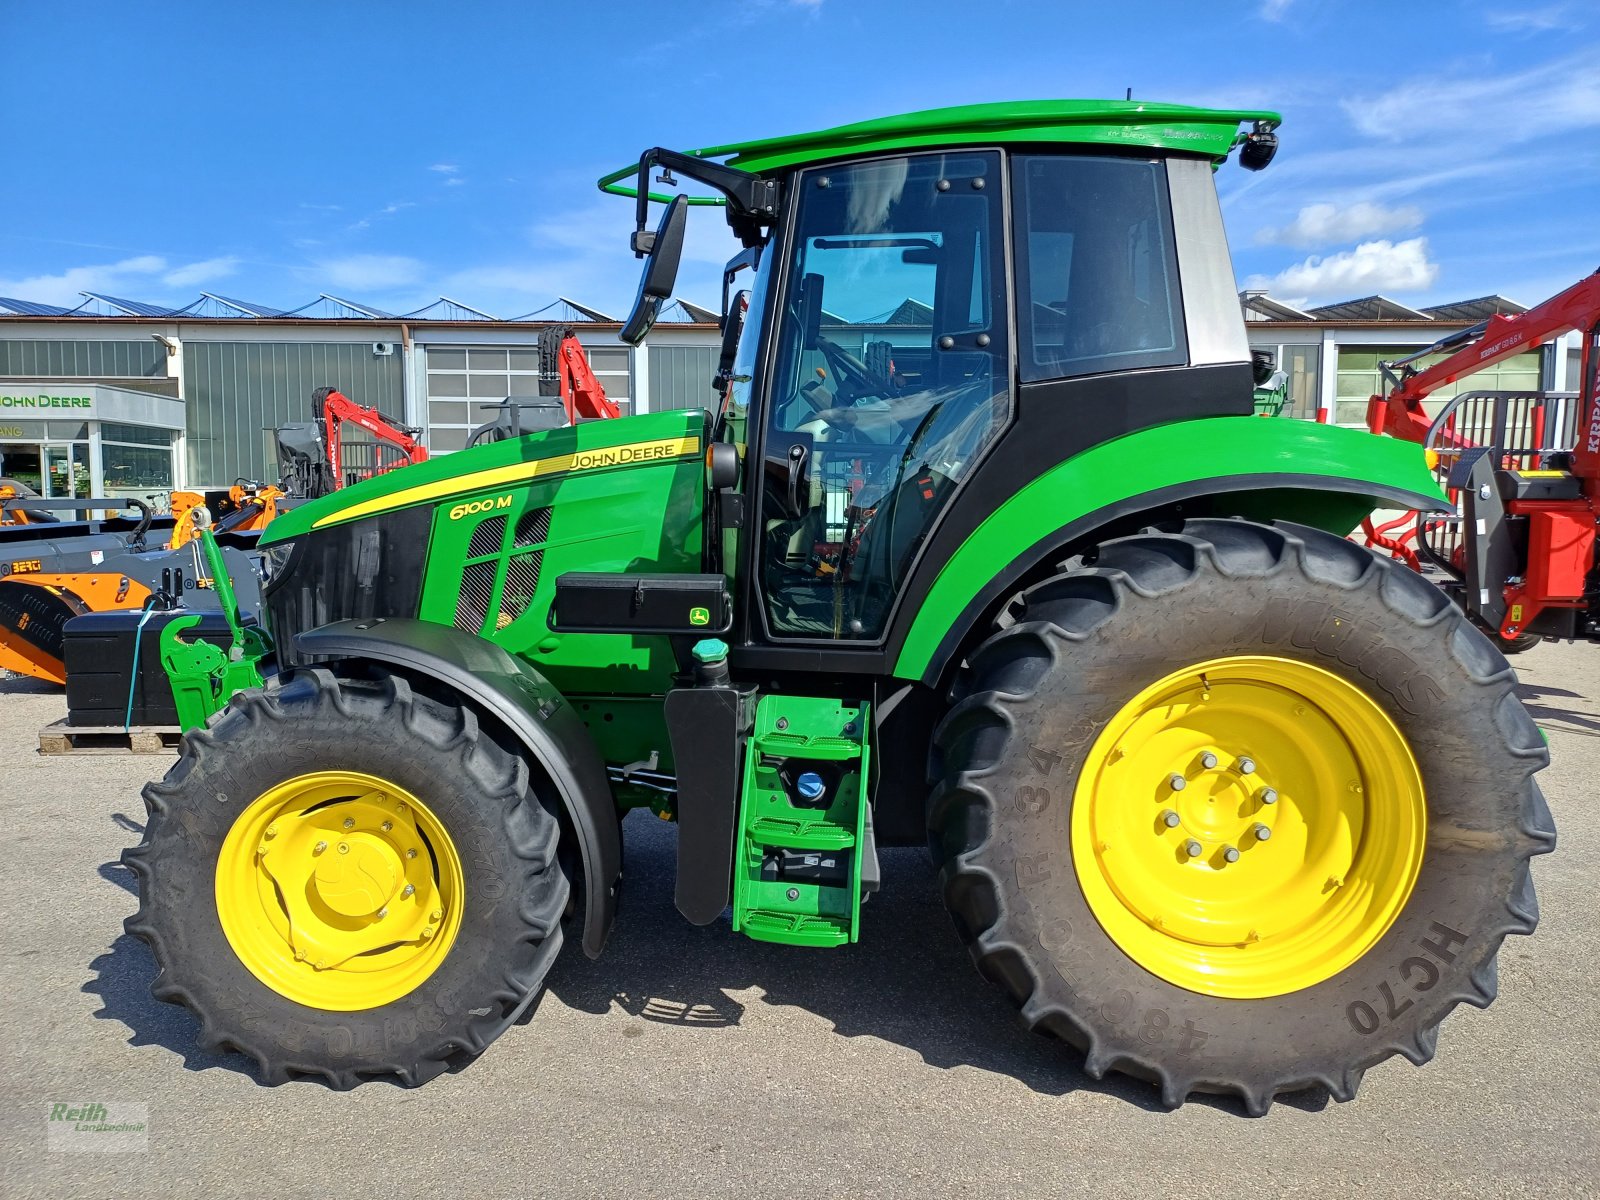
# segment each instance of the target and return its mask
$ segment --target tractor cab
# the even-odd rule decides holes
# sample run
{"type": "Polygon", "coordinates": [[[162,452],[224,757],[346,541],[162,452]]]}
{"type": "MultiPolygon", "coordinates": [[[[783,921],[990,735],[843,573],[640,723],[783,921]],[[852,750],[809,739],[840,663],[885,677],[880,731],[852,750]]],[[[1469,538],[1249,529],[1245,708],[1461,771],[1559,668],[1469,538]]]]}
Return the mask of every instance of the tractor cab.
{"type": "Polygon", "coordinates": [[[718,564],[746,587],[738,618],[743,657],[782,668],[788,649],[824,641],[861,650],[851,660],[881,670],[909,632],[908,617],[956,548],[1001,498],[1071,454],[1143,427],[1177,419],[1250,414],[1253,384],[1211,172],[1236,145],[1249,167],[1265,166],[1275,145],[1276,115],[1124,102],[1053,102],[944,109],[797,137],[680,154],[655,148],[642,157],[632,189],[617,172],[601,186],[635,195],[640,214],[633,246],[648,261],[625,339],[642,340],[659,300],[670,294],[686,208],[708,197],[649,197],[650,171],[709,184],[747,249],[729,265],[729,307],[740,330],[735,357],[722,376],[714,437],[738,450],[745,493],[722,510],[737,509],[739,537],[713,539],[718,564]],[[646,230],[646,198],[669,201],[658,229],[646,230]]]}

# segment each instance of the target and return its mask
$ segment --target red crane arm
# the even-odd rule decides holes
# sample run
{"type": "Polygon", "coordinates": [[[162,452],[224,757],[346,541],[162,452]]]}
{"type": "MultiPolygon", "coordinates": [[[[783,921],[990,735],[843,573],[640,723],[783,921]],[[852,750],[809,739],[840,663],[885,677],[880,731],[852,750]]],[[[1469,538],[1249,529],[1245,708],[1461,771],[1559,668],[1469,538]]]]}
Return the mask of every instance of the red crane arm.
{"type": "Polygon", "coordinates": [[[323,400],[328,453],[334,479],[342,482],[341,449],[341,427],[346,421],[351,422],[366,430],[379,440],[395,447],[413,464],[427,459],[427,450],[410,432],[394,423],[376,410],[355,403],[335,389],[329,388],[323,400]]]}
{"type": "MultiPolygon", "coordinates": [[[[1407,440],[1424,442],[1431,423],[1420,403],[1440,387],[1484,369],[1553,337],[1577,329],[1593,332],[1600,327],[1600,270],[1524,313],[1516,315],[1493,315],[1481,324],[1440,340],[1416,356],[1460,347],[1447,358],[1420,372],[1403,372],[1399,385],[1387,395],[1370,397],[1367,424],[1373,433],[1388,433],[1407,440]]],[[[1595,402],[1591,388],[1583,389],[1590,403],[1595,402]]],[[[1585,369],[1593,370],[1586,350],[1585,369]]]]}
{"type": "Polygon", "coordinates": [[[575,423],[579,417],[612,419],[622,416],[619,407],[607,397],[603,387],[593,373],[580,343],[576,337],[570,335],[562,339],[559,351],[560,375],[560,394],[569,422],[575,423]]]}

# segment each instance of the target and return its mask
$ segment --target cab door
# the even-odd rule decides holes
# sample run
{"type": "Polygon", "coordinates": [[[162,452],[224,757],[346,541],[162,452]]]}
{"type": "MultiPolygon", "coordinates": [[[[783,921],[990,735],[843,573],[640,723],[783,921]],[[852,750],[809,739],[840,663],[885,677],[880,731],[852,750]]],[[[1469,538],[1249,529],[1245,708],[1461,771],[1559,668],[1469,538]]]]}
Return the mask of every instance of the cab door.
{"type": "Polygon", "coordinates": [[[1012,397],[1003,230],[1004,179],[1001,154],[982,150],[905,155],[798,172],[789,192],[795,211],[781,257],[780,294],[774,299],[765,413],[758,461],[759,493],[750,558],[759,619],[750,623],[769,643],[826,641],[864,648],[882,641],[894,602],[926,539],[974,467],[1011,419],[1012,397]]]}

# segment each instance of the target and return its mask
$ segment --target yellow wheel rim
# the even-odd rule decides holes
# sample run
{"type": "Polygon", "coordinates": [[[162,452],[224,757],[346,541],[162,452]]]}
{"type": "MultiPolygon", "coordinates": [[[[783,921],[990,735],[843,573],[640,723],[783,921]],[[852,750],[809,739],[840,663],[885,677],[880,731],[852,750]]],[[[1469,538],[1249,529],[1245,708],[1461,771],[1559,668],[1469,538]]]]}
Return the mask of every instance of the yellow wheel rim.
{"type": "Polygon", "coordinates": [[[217,865],[215,892],[219,921],[234,952],[257,979],[283,996],[313,1008],[348,1012],[378,1007],[408,995],[443,963],[460,927],[465,881],[457,850],[439,819],[407,789],[359,772],[333,771],[299,775],[265,792],[239,815],[224,841],[217,865]]]}
{"type": "Polygon", "coordinates": [[[1426,831],[1426,803],[1420,773],[1405,738],[1371,696],[1345,680],[1310,664],[1274,657],[1239,656],[1208,661],[1165,676],[1130,699],[1096,740],[1075,791],[1070,838],[1078,880],[1094,916],[1117,945],[1144,969],[1180,987],[1221,998],[1263,998],[1301,990],[1336,975],[1368,952],[1404,908],[1420,870],[1426,831]]]}

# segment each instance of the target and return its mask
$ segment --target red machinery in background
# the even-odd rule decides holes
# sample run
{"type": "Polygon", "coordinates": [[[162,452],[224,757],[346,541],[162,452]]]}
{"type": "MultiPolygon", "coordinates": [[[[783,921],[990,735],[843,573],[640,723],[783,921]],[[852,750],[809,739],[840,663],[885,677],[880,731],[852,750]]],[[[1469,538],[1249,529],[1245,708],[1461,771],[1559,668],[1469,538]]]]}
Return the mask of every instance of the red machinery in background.
{"type": "Polygon", "coordinates": [[[414,463],[425,461],[429,454],[418,438],[421,431],[389,418],[377,410],[357,404],[333,387],[322,387],[312,394],[314,420],[276,428],[280,480],[287,495],[303,498],[316,498],[363,479],[414,463]],[[345,431],[350,424],[370,435],[370,439],[351,440],[345,431]]]}
{"type": "Polygon", "coordinates": [[[401,424],[375,409],[356,404],[334,388],[322,388],[313,393],[313,402],[321,402],[328,457],[336,487],[346,486],[350,483],[406,465],[427,460],[428,452],[418,439],[421,430],[401,424]],[[373,462],[353,462],[344,454],[346,424],[352,424],[372,435],[373,462]]]}
{"type": "Polygon", "coordinates": [[[580,419],[612,419],[621,416],[620,408],[607,397],[603,387],[593,373],[581,344],[570,327],[556,326],[542,331],[540,339],[540,396],[560,396],[568,423],[575,423],[580,419]]]}
{"type": "MultiPolygon", "coordinates": [[[[1422,514],[1416,526],[1416,554],[1453,577],[1452,593],[1465,610],[1511,648],[1521,648],[1539,637],[1600,637],[1600,570],[1596,558],[1600,503],[1600,275],[1599,271],[1520,315],[1496,315],[1398,362],[1381,365],[1393,391],[1369,399],[1369,429],[1423,444],[1431,451],[1458,510],[1452,515],[1422,514]],[[1584,332],[1577,393],[1471,392],[1455,396],[1430,420],[1421,403],[1440,388],[1574,329],[1584,332]],[[1440,351],[1449,356],[1420,371],[1410,365],[1440,351]]],[[[1406,556],[1409,549],[1382,535],[1394,531],[1392,522],[1381,530],[1366,529],[1373,542],[1406,556]]]]}

